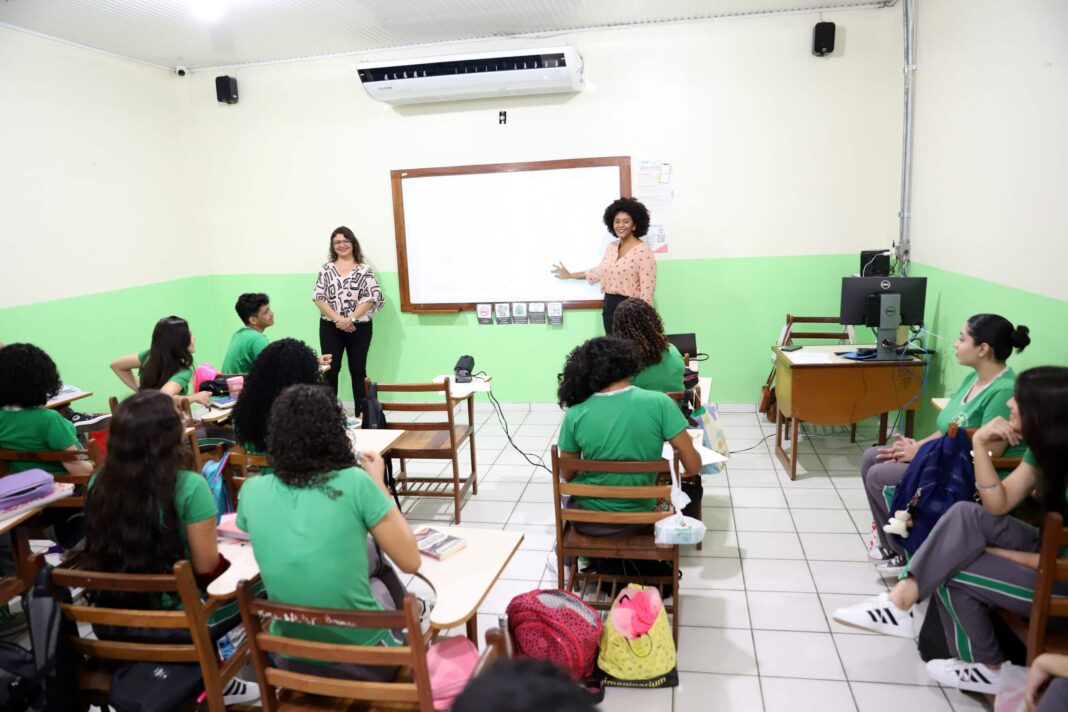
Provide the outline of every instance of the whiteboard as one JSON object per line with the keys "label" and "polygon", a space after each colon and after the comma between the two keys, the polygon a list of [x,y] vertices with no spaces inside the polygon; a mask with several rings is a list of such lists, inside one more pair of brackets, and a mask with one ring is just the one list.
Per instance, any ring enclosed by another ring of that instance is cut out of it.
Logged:
{"label": "whiteboard", "polygon": [[582,280],[558,280],[551,271],[554,264],[561,261],[572,273],[597,266],[613,237],[602,223],[603,208],[622,195],[629,195],[629,158],[612,158],[394,171],[394,201],[403,311],[472,310],[477,303],[532,301],[562,301],[569,307],[600,307],[600,287]]}

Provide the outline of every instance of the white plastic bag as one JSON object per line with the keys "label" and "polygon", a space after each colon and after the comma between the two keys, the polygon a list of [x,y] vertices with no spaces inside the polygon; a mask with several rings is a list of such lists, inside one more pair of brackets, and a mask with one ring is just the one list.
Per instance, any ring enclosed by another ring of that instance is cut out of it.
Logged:
{"label": "white plastic bag", "polygon": [[672,485],[670,497],[675,513],[656,522],[654,526],[654,543],[667,545],[676,544],[695,544],[703,541],[706,531],[705,525],[697,519],[683,515],[682,511],[690,503],[690,498],[682,490],[676,473],[671,471]]}

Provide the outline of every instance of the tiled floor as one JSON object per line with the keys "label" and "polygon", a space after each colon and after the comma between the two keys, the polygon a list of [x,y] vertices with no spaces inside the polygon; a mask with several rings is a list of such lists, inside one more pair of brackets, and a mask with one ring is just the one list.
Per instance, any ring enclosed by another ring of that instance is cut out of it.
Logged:
{"label": "tiled floor", "polygon": [[[723,411],[721,417],[733,455],[726,473],[705,478],[703,517],[709,529],[702,552],[687,546],[683,556],[682,606],[678,665],[681,685],[671,690],[609,690],[600,709],[657,712],[711,710],[784,712],[906,709],[910,712],[987,710],[986,702],[935,685],[927,676],[913,643],[842,627],[829,619],[833,609],[888,589],[864,554],[871,523],[857,472],[863,447],[874,442],[874,428],[861,426],[858,444],[850,443],[847,429],[813,428],[802,438],[798,480],[791,482],[771,451],[773,426],[749,408]],[[481,491],[462,508],[463,526],[520,530],[526,535],[522,547],[480,609],[479,630],[493,626],[513,596],[538,587],[556,587],[556,577],[545,565],[554,540],[549,472],[530,464],[511,447],[495,414],[480,409],[476,439]],[[508,427],[517,445],[547,461],[562,413],[554,407],[505,406]],[[404,502],[407,517],[414,522],[445,522],[451,518],[451,502],[424,500]]]}

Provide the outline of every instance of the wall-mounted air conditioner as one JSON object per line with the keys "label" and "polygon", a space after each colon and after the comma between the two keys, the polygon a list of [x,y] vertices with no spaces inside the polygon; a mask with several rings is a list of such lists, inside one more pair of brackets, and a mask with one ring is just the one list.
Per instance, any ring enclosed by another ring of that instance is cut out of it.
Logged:
{"label": "wall-mounted air conditioner", "polygon": [[355,67],[364,88],[373,99],[396,105],[474,99],[479,98],[582,91],[584,87],[583,60],[577,50],[572,47],[485,52],[415,59],[358,63]]}

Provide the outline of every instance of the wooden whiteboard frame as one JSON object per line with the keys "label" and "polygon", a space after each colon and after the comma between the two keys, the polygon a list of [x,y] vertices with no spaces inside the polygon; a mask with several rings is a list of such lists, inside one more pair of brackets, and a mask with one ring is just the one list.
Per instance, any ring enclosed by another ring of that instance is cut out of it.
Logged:
{"label": "wooden whiteboard frame", "polygon": [[[620,197],[631,196],[631,161],[629,156],[617,156],[542,161],[413,169],[400,169],[391,171],[391,183],[394,213],[394,221],[402,312],[429,313],[454,313],[464,310],[473,310],[477,307],[475,302],[453,303],[427,303],[413,304],[410,299],[408,262],[403,200],[402,181],[407,178],[561,169],[616,166],[620,169]],[[601,308],[604,300],[579,300],[562,302],[565,309],[586,309]]]}

